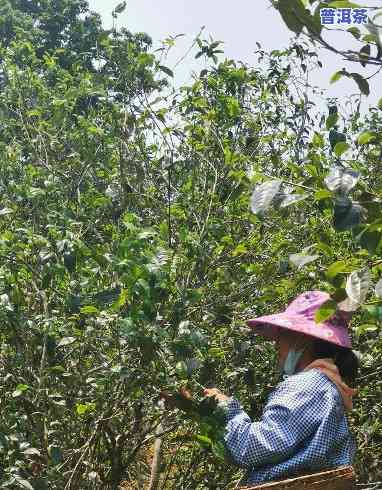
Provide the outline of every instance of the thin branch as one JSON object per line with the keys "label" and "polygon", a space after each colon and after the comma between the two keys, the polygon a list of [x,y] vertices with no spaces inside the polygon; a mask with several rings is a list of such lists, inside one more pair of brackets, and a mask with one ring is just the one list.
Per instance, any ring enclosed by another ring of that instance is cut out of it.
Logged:
{"label": "thin branch", "polygon": [[204,233],[208,223],[211,212],[213,200],[215,195],[216,188],[218,179],[218,173],[215,167],[208,162],[208,163],[212,168],[215,172],[215,177],[213,185],[211,192],[211,194],[208,211],[207,214],[205,221],[204,221],[202,229],[200,233],[200,241],[202,241]]}
{"label": "thin branch", "polygon": [[373,74],[367,77],[364,78],[367,80],[368,80],[372,78],[378,74],[382,70],[382,66],[380,66],[380,68]]}
{"label": "thin branch", "polygon": [[203,26],[196,37],[195,38],[191,46],[190,47],[182,57],[175,63],[174,68],[175,68],[187,57],[194,47],[196,45],[197,41],[202,33],[204,29],[204,26]]}

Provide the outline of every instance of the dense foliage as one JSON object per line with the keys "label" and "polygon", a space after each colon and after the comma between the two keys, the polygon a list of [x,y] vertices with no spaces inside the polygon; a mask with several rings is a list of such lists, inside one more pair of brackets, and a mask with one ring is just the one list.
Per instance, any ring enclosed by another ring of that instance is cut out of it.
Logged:
{"label": "dense foliage", "polygon": [[103,29],[99,17],[89,12],[85,1],[0,1],[1,48],[0,235],[0,480],[2,488],[58,489],[135,488],[231,489],[242,473],[227,464],[211,409],[200,397],[201,386],[215,386],[238,397],[255,418],[276,379],[272,346],[258,339],[252,343],[244,324],[248,317],[278,310],[302,290],[317,288],[331,292],[333,301],[320,310],[318,321],[331,316],[339,303],[354,314],[353,336],[362,361],[359,396],[350,420],[359,444],[357,470],[361,483],[381,479],[381,344],[382,294],[380,284],[382,243],[381,198],[382,112],[375,108],[364,118],[355,109],[346,114],[331,100],[328,114],[319,114],[310,99],[313,91],[306,86],[305,72],[318,62],[310,46],[302,43],[267,55],[258,47],[258,64],[254,69],[230,60],[218,62],[219,44],[199,39],[197,56],[205,56],[210,62],[191,84],[173,92],[165,80],[172,75],[151,53],[151,41],[146,35]]}
{"label": "dense foliage", "polygon": [[[359,72],[361,67],[372,66],[382,66],[382,41],[381,6],[362,5],[348,0],[271,0],[272,6],[278,10],[285,25],[298,36],[302,35],[311,40],[314,45],[341,56],[342,60],[350,61],[357,64],[356,72],[349,72],[344,68],[334,73],[331,78],[331,83],[338,82],[343,76],[354,80],[361,92],[366,95],[370,95],[370,88],[368,80],[380,72],[381,67],[372,75],[365,77]],[[322,24],[321,13],[327,11],[341,8],[345,15],[353,9],[365,16],[365,23],[360,18],[355,25],[334,22],[328,27]],[[343,33],[343,40],[349,39],[358,44],[357,48],[344,50],[326,36],[332,28]]]}

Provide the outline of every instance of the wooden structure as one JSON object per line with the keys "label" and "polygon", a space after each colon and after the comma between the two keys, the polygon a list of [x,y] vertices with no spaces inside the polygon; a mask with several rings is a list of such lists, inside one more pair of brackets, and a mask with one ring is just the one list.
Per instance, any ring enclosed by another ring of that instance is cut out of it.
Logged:
{"label": "wooden structure", "polygon": [[322,472],[298,477],[280,481],[276,481],[251,487],[241,487],[241,490],[355,490],[355,475],[353,467],[348,466]]}

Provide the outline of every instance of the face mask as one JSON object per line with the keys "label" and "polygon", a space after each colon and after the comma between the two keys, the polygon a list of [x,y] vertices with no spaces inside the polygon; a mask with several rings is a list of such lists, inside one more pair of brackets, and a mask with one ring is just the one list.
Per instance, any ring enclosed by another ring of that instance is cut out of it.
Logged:
{"label": "face mask", "polygon": [[298,363],[301,358],[303,354],[305,349],[298,351],[294,349],[290,349],[289,351],[282,370],[284,374],[289,376],[290,375],[294,374]]}

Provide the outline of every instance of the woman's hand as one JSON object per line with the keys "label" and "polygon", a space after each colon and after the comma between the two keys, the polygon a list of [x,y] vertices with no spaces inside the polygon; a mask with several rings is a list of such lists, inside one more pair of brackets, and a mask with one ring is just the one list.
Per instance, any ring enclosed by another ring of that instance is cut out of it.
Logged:
{"label": "woman's hand", "polygon": [[229,399],[229,397],[225,395],[219,390],[215,388],[209,388],[211,389],[205,388],[203,391],[203,395],[207,397],[213,397],[218,401],[225,401]]}

